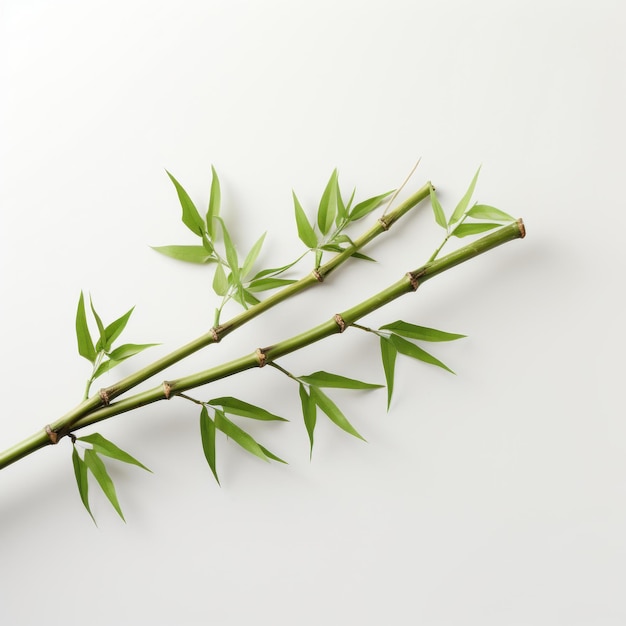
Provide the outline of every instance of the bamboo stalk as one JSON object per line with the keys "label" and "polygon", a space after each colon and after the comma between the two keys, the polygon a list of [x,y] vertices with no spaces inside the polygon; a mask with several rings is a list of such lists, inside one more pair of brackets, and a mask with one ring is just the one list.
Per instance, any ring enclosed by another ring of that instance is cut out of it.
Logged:
{"label": "bamboo stalk", "polygon": [[[334,334],[342,333],[360,319],[405,294],[417,290],[419,285],[444,272],[483,253],[512,240],[525,237],[525,230],[521,219],[443,257],[406,274],[399,280],[373,296],[335,316],[331,319],[309,330],[265,348],[260,348],[249,354],[226,363],[195,374],[164,382],[158,386],[97,410],[82,418],[71,427],[72,431],[77,430],[114,416],[161,400],[168,399],[189,390],[256,367],[262,367],[284,356]],[[59,436],[65,435],[68,426],[60,424]]]}
{"label": "bamboo stalk", "polygon": [[158,386],[80,416],[75,420],[65,417],[9,449],[0,455],[0,465],[1,469],[41,448],[54,443],[72,432],[112,417],[173,396],[246,370],[263,366],[331,335],[341,333],[360,319],[405,294],[417,290],[418,286],[437,275],[505,243],[525,236],[525,229],[521,219],[440,258],[427,263],[419,268],[406,274],[399,280],[373,296],[335,316],[331,319],[307,331],[268,347],[258,349],[247,355],[204,371],[174,380],[164,382]]}
{"label": "bamboo stalk", "polygon": [[[428,196],[432,184],[428,182],[389,213],[384,214],[374,225],[354,241],[354,246],[334,255],[329,261],[298,281],[276,292],[261,302],[243,311],[226,322],[210,330],[197,338],[110,386],[101,390],[79,404],[50,426],[53,433],[63,429],[65,433],[84,416],[100,407],[109,405],[113,399],[132,389],[167,368],[209,345],[219,342],[222,338],[279,303],[323,281],[325,277],[349,259],[352,255],[381,234],[390,229],[392,225]],[[1,461],[4,455],[0,456],[0,470],[3,466]],[[41,447],[47,444],[37,440]]]}

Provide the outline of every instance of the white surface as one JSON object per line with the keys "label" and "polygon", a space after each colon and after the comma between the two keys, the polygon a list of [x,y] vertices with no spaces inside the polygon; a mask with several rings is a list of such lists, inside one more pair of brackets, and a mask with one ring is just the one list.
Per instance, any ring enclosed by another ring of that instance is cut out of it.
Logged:
{"label": "white surface", "polygon": [[[220,440],[221,489],[215,485],[201,453],[195,408],[177,401],[103,424],[99,430],[153,468],[155,475],[123,468],[114,473],[128,524],[122,523],[94,487],[92,497],[98,529],[83,510],[75,487],[67,442],[12,465],[0,475],[0,621],[4,624],[361,624],[626,624],[626,428],[619,394],[624,372],[622,274],[624,266],[625,24],[623,3],[604,1],[281,2],[3,1],[1,19],[1,227],[0,378],[3,382],[0,447],[5,448],[56,418],[74,403],[88,370],[74,349],[73,318],[78,292],[89,291],[107,319],[137,304],[127,338],[175,347],[208,328],[213,304],[205,268],[190,268],[156,255],[147,246],[189,242],[165,168],[173,172],[201,205],[208,200],[211,163],[221,176],[225,212],[243,249],[267,228],[266,266],[286,261],[298,249],[289,190],[312,209],[333,167],[339,167],[344,190],[356,184],[361,199],[398,185],[419,155],[423,158],[410,190],[432,178],[448,208],[460,197],[479,163],[484,165],[475,198],[525,218],[529,236],[449,273],[372,317],[371,324],[401,319],[467,334],[469,339],[432,349],[458,373],[457,377],[399,359],[395,400],[387,416],[383,393],[333,395],[370,443],[363,444],[321,421],[311,464],[295,388],[272,371],[251,372],[207,390],[207,396],[236,394],[293,418],[291,425],[253,430],[291,466],[265,465]],[[202,367],[306,328],[379,289],[426,259],[440,238],[426,206],[369,249],[380,264],[346,266],[323,286],[257,320],[189,365]],[[324,368],[382,381],[375,343],[354,331],[284,360],[298,374]]]}

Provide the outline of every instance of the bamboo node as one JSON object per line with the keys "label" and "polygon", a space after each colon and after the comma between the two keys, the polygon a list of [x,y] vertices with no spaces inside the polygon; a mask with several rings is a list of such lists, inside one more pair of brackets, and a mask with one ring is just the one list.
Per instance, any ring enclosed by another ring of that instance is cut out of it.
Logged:
{"label": "bamboo node", "polygon": [[169,400],[171,396],[172,389],[172,385],[167,381],[163,381],[162,385],[165,399]]}
{"label": "bamboo node", "polygon": [[50,441],[53,445],[57,444],[59,439],[58,434],[54,431],[52,429],[49,424],[45,426],[45,431]]}
{"label": "bamboo node", "polygon": [[417,278],[412,272],[407,272],[407,276],[409,279],[412,290],[414,291],[418,290],[419,282]]}
{"label": "bamboo node", "polygon": [[102,402],[105,406],[109,406],[110,402],[110,398],[108,390],[104,388],[103,388],[99,390],[99,396]]}
{"label": "bamboo node", "polygon": [[525,226],[522,219],[520,217],[517,221],[518,226],[520,233],[521,238],[524,238],[526,235],[526,231]]}
{"label": "bamboo node", "polygon": [[341,315],[339,314],[335,314],[333,318],[335,322],[338,326],[340,330],[339,329],[340,334],[344,332],[346,328],[346,324]]}
{"label": "bamboo node", "polygon": [[382,217],[378,219],[378,221],[381,225],[384,231],[388,231],[390,226],[389,225],[386,220]]}
{"label": "bamboo node", "polygon": [[211,335],[214,343],[219,343],[219,342],[221,338],[219,332],[219,327],[212,327],[210,330]]}
{"label": "bamboo node", "polygon": [[325,280],[324,279],[323,275],[319,272],[317,268],[315,268],[314,270],[313,268],[312,274],[316,280],[316,281],[321,283]]}
{"label": "bamboo node", "polygon": [[263,349],[261,348],[257,348],[256,350],[256,354],[259,364],[260,368],[265,366],[267,362],[267,356]]}

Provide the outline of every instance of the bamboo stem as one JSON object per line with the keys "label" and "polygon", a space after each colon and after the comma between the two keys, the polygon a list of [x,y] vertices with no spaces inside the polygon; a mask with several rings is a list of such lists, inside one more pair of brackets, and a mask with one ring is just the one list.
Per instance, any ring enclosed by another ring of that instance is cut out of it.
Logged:
{"label": "bamboo stem", "polygon": [[[405,294],[415,291],[420,284],[458,265],[507,242],[524,237],[525,231],[522,221],[518,220],[456,251],[406,274],[399,280],[375,295],[335,316],[331,319],[307,331],[268,347],[258,349],[252,353],[210,369],[174,380],[167,381],[157,387],[121,400],[109,406],[97,410],[82,418],[72,426],[72,430],[77,430],[114,416],[173,396],[246,370],[270,364],[281,357],[296,351],[332,335],[341,333],[360,319]],[[260,361],[259,352],[263,355]]]}
{"label": "bamboo stem", "polygon": [[243,311],[226,322],[210,330],[199,337],[88,398],[51,425],[52,430],[60,433],[61,429],[65,431],[84,416],[101,406],[107,406],[113,399],[130,390],[160,372],[205,347],[218,342],[224,337],[251,320],[283,301],[320,282],[329,274],[350,258],[354,254],[379,235],[387,231],[392,225],[423,200],[429,196],[430,182],[428,182],[393,210],[379,219],[376,224],[354,241],[354,246],[336,254],[329,261],[298,281],[274,293],[258,304]]}
{"label": "bamboo stem", "polygon": [[420,284],[464,262],[505,243],[525,236],[525,229],[522,220],[518,220],[439,259],[427,263],[421,267],[406,274],[399,280],[377,294],[307,331],[268,347],[258,349],[252,353],[213,368],[175,380],[167,381],[156,387],[100,408],[95,408],[88,414],[82,414],[75,419],[71,413],[45,429],[0,454],[0,469],[77,430],[109,418],[173,396],[189,390],[255,367],[261,367],[279,358],[334,334],[340,333],[363,317],[405,294],[416,290]]}

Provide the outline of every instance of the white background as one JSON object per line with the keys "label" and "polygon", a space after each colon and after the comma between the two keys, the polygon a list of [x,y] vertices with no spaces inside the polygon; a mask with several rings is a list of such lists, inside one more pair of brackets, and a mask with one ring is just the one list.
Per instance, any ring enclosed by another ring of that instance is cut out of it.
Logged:
{"label": "white background", "polygon": [[[291,418],[292,424],[249,424],[252,433],[291,465],[264,464],[222,438],[217,448],[222,487],[216,486],[200,449],[196,407],[177,399],[102,424],[98,430],[147,464],[155,474],[110,464],[127,521],[123,523],[93,485],[91,497],[98,528],[84,511],[76,490],[67,439],[11,466],[0,475],[0,621],[7,626],[33,624],[401,624],[626,624],[626,429],[620,391],[624,375],[623,307],[626,43],[624,7],[621,1],[315,1],[3,1],[1,5],[0,322],[0,448],[6,448],[60,416],[79,399],[89,366],[75,351],[74,316],[79,290],[89,291],[106,322],[137,304],[126,338],[163,344],[117,368],[120,375],[206,331],[212,319],[211,269],[177,263],[154,253],[148,246],[192,242],[164,168],[175,174],[201,207],[207,203],[212,163],[222,179],[223,210],[242,252],[265,230],[269,231],[259,267],[282,264],[300,252],[290,199],[293,187],[311,215],[332,168],[339,167],[341,185],[362,199],[398,186],[419,156],[423,160],[403,195],[432,179],[449,211],[482,163],[476,199],[524,218],[529,235],[440,277],[366,320],[373,325],[400,319],[469,335],[468,339],[432,348],[458,375],[399,358],[394,401],[387,415],[384,391],[331,393],[369,443],[351,438],[320,417],[312,463],[295,386],[270,368],[223,381],[197,395],[235,395]],[[381,289],[424,261],[441,239],[426,203],[368,249],[379,264],[348,263],[322,286],[276,309],[166,376],[189,373],[299,332]],[[382,383],[376,341],[354,329],[282,361],[298,375],[325,369]]]}

